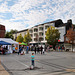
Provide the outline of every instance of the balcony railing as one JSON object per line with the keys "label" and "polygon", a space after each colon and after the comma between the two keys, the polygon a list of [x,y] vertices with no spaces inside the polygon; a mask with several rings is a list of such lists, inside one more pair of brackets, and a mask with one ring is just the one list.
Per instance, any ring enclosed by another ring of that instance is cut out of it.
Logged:
{"label": "balcony railing", "polygon": [[43,30],[39,30],[39,32],[43,32]]}

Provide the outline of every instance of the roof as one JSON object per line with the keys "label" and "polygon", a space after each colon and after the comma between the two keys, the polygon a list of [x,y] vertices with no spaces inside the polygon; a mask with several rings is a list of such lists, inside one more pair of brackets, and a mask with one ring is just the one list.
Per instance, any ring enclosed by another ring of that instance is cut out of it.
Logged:
{"label": "roof", "polygon": [[10,38],[0,38],[0,41],[2,41],[12,44],[19,44],[19,43],[15,41]]}
{"label": "roof", "polygon": [[18,31],[17,33],[29,30],[27,29],[23,29],[25,30]]}
{"label": "roof", "polygon": [[58,20],[56,20],[48,22],[41,24],[33,26],[35,27],[46,24],[50,23],[54,23],[59,20],[61,20],[62,19],[58,19]]}
{"label": "roof", "polygon": [[[35,27],[46,24],[50,23],[54,23],[59,20],[61,20],[62,19],[58,19],[58,20],[56,20],[44,23],[37,25],[33,26]],[[23,30],[17,32],[17,33],[27,31],[29,29],[25,29]],[[31,28],[33,28],[32,26]]]}
{"label": "roof", "polygon": [[0,41],[0,45],[12,45],[10,43],[2,41]]}
{"label": "roof", "polygon": [[[59,19],[57,20],[56,20],[44,23],[37,25],[33,26],[35,27],[39,27],[38,26],[50,23],[54,23],[60,20],[61,21],[63,20]],[[29,29],[25,29],[23,30],[16,32],[18,33],[23,32],[28,30]],[[60,27],[68,25],[66,24],[68,23],[64,23],[60,25]],[[74,27],[75,29],[75,24],[73,25]],[[31,28],[33,28],[32,26]]]}

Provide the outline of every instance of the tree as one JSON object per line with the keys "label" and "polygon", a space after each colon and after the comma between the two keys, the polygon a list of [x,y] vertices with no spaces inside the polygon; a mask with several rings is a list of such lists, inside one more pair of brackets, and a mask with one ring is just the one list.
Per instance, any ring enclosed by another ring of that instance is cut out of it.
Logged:
{"label": "tree", "polygon": [[27,42],[27,35],[24,35],[24,42],[28,43]]}
{"label": "tree", "polygon": [[68,43],[72,44],[72,52],[73,50],[73,46],[75,39],[75,30],[74,32],[73,28],[70,28],[67,32],[66,36],[68,40]]}
{"label": "tree", "polygon": [[18,36],[16,40],[18,42],[23,42],[23,38],[21,34],[19,35]]}
{"label": "tree", "polygon": [[24,42],[28,43],[27,44],[32,40],[30,34],[29,35],[29,30],[28,30],[26,35],[24,37]]}
{"label": "tree", "polygon": [[13,39],[13,34],[12,36],[11,32],[6,32],[5,37],[5,38],[9,38]]}
{"label": "tree", "polygon": [[11,29],[10,33],[13,34],[17,32],[17,30],[15,30]]}
{"label": "tree", "polygon": [[6,32],[5,37],[5,38],[9,38],[13,39],[13,35],[16,31],[17,33],[17,30],[13,30],[12,28],[12,30],[8,32],[9,31]]}
{"label": "tree", "polygon": [[56,30],[55,27],[52,26],[48,28],[46,34],[46,38],[47,42],[49,45],[53,45],[54,50],[55,48],[55,46],[58,41],[59,37],[60,39],[60,34],[57,28]]}

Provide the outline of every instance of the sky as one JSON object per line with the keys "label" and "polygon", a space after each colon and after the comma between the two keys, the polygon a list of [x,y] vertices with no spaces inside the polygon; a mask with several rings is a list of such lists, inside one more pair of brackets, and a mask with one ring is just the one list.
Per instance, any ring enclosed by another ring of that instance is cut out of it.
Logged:
{"label": "sky", "polygon": [[64,23],[68,21],[66,20],[72,19],[72,23],[75,24],[75,0],[0,0],[0,24],[4,25],[6,27],[6,31],[10,31],[12,29],[14,30],[15,29],[19,31],[22,30],[33,27],[33,26],[44,23],[59,19],[63,19],[62,20]]}

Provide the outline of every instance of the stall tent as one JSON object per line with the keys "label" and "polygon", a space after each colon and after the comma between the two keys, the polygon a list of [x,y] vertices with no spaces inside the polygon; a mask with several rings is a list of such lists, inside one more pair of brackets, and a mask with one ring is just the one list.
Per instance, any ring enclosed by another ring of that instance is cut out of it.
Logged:
{"label": "stall tent", "polygon": [[0,41],[0,45],[10,45],[12,44],[2,41]]}
{"label": "stall tent", "polygon": [[3,41],[11,44],[18,45],[18,47],[17,52],[19,49],[19,43],[15,41],[10,38],[0,38],[0,41]]}

